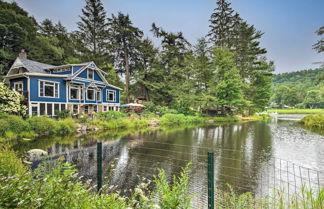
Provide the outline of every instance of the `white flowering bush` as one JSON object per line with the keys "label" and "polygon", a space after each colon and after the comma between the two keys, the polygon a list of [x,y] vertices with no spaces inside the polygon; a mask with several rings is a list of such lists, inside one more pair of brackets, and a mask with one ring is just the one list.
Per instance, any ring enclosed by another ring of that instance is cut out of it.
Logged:
{"label": "white flowering bush", "polygon": [[21,104],[21,102],[23,99],[22,95],[15,91],[8,88],[4,83],[0,82],[0,113],[17,114],[26,115],[27,111],[27,107],[26,106]]}

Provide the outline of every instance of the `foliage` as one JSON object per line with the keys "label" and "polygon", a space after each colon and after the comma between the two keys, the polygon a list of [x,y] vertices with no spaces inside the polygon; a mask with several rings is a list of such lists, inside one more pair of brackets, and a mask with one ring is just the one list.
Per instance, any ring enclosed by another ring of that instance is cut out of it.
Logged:
{"label": "foliage", "polygon": [[76,125],[75,120],[74,120],[71,118],[67,118],[63,120],[59,120],[56,125],[56,127],[54,131],[56,131],[54,132],[60,134],[64,134],[73,133],[76,129]]}
{"label": "foliage", "polygon": [[21,104],[23,99],[21,94],[13,90],[10,90],[4,83],[0,82],[0,113],[17,114],[25,115],[27,110],[26,106],[25,106]]}
{"label": "foliage", "polygon": [[[0,177],[3,176],[9,176],[17,174],[23,175],[25,172],[25,167],[23,164],[22,160],[20,160],[17,156],[15,152],[10,149],[8,144],[0,144]],[[1,203],[1,199],[0,197],[0,201]],[[0,181],[1,183],[1,179]]]}
{"label": "foliage", "polygon": [[300,123],[307,127],[311,128],[320,129],[324,129],[324,114],[313,114],[315,115],[310,115],[306,116],[300,120]]}
{"label": "foliage", "polygon": [[171,114],[170,113],[163,115],[160,119],[160,123],[163,125],[168,125],[185,124],[198,123],[202,123],[204,120],[204,118],[197,116],[186,116],[182,114]]}
{"label": "foliage", "polygon": [[70,115],[70,111],[68,110],[64,110],[60,111],[56,111],[55,114],[56,114],[58,119],[65,119],[69,117]]}
{"label": "foliage", "polygon": [[47,133],[53,133],[55,129],[56,125],[54,120],[46,117],[36,117],[36,116],[28,119],[27,121],[30,125],[30,129],[34,131],[36,133],[40,135]]}
{"label": "foliage", "polygon": [[158,176],[155,176],[155,180],[154,181],[156,185],[156,194],[160,208],[178,208],[187,209],[191,208],[191,201],[192,195],[189,195],[188,191],[189,183],[189,176],[190,172],[189,168],[190,164],[188,164],[182,171],[179,177],[173,176],[173,181],[171,186],[168,181],[164,170],[159,170],[159,172]]}
{"label": "foliage", "polygon": [[299,109],[291,108],[289,109],[271,109],[267,111],[270,112],[275,112],[279,114],[324,114],[324,109]]}
{"label": "foliage", "polygon": [[96,117],[100,119],[105,121],[109,121],[122,118],[126,117],[126,114],[122,112],[114,111],[105,111],[107,112],[103,112],[96,114]]}
{"label": "foliage", "polygon": [[322,39],[318,40],[318,42],[313,45],[313,49],[314,49],[319,53],[323,52],[324,50],[324,35],[323,37],[324,31],[324,26],[321,26],[316,32],[317,35],[322,37],[320,38]]}

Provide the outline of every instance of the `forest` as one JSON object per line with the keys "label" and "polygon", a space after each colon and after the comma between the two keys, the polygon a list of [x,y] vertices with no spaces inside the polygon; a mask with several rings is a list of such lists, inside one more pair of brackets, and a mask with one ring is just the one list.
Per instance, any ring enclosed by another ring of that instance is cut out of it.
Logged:
{"label": "forest", "polygon": [[278,107],[288,106],[292,107],[303,108],[324,108],[324,68],[316,68],[318,69],[310,70],[312,69],[279,74],[274,76],[273,81],[273,94],[271,98],[271,102],[273,106]]}
{"label": "forest", "polygon": [[[151,34],[144,34],[142,30],[134,25],[129,15],[120,13],[109,15],[100,0],[85,0],[85,5],[80,14],[77,31],[68,31],[61,22],[54,22],[48,18],[38,22],[15,2],[9,3],[0,0],[0,77],[4,77],[21,49],[25,49],[29,59],[55,65],[93,61],[108,74],[107,78],[110,83],[124,88],[122,101],[127,103],[133,101],[137,98],[141,98],[152,103],[175,109],[184,109],[204,110],[221,108],[231,114],[261,110],[269,104],[274,66],[273,61],[269,61],[266,56],[267,50],[260,46],[260,40],[264,33],[258,30],[246,21],[235,11],[231,8],[231,4],[226,0],[217,0],[209,21],[209,32],[194,43],[190,43],[184,36],[182,32],[170,32],[160,27],[154,22],[151,26]],[[148,36],[159,40],[159,44],[155,44]]]}

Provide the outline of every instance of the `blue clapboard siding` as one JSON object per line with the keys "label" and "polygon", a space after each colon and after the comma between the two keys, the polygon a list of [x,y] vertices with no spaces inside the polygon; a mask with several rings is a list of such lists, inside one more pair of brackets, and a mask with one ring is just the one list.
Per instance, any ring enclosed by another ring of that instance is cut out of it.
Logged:
{"label": "blue clapboard siding", "polygon": [[83,67],[85,67],[81,65],[79,66],[72,66],[72,70],[73,74],[75,73]]}
{"label": "blue clapboard siding", "polygon": [[22,80],[23,84],[23,91],[27,91],[27,87],[28,89],[27,84],[27,78],[23,77],[24,78],[19,78],[11,79],[10,82],[10,88],[14,88],[14,83],[17,82],[21,82]]}
{"label": "blue clapboard siding", "polygon": [[[120,91],[117,89],[110,87],[105,87],[103,90],[103,102],[106,103],[119,103],[120,97]],[[115,102],[111,102],[107,100],[107,90],[115,90],[116,92],[116,100]]]}
{"label": "blue clapboard siding", "polygon": [[103,81],[100,77],[97,71],[94,71],[94,80],[98,81],[103,82]]}
{"label": "blue clapboard siding", "polygon": [[[63,78],[42,77],[37,77],[31,76],[30,79],[30,88],[31,86],[30,95],[30,101],[34,101],[51,102],[66,102],[66,83],[64,79],[63,81]],[[39,86],[38,81],[40,80],[51,81],[55,82],[59,82],[59,98],[40,97],[38,96]]]}

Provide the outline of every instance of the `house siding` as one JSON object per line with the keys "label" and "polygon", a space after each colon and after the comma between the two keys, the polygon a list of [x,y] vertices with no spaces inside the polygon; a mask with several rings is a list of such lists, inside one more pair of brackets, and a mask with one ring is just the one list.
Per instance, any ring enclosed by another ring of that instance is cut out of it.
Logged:
{"label": "house siding", "polygon": [[[66,96],[66,82],[62,78],[58,78],[40,77],[30,77],[30,88],[31,86],[30,93],[30,101],[52,102],[65,102],[67,101]],[[38,96],[39,94],[39,84],[37,83],[41,80],[50,81],[59,83],[59,98],[40,97]]]}
{"label": "house siding", "polygon": [[22,78],[18,78],[12,79],[10,81],[10,88],[14,89],[12,88],[14,88],[14,83],[17,82],[23,82],[23,91],[27,91],[28,87],[27,86],[27,78],[23,77]]}
{"label": "house siding", "polygon": [[[103,97],[103,102],[106,103],[114,104],[118,104],[120,99],[120,91],[117,89],[110,87],[105,87],[103,90],[103,95],[102,99]],[[116,97],[115,102],[108,101],[107,98],[107,90],[112,90],[116,91]]]}

